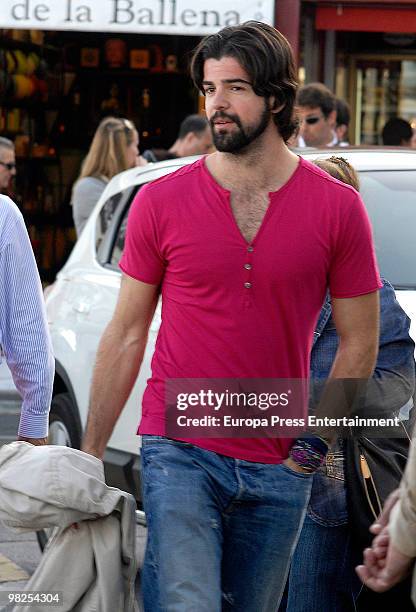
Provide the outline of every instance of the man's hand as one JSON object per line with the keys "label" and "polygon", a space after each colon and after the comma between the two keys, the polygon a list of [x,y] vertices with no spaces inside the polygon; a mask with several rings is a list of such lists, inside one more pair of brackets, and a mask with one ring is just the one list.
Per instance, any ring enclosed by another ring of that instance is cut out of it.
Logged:
{"label": "man's hand", "polygon": [[48,443],[48,439],[47,437],[43,438],[30,438],[26,437],[18,436],[17,440],[20,441],[24,441],[36,446],[47,445]]}
{"label": "man's hand", "polygon": [[386,501],[382,512],[376,522],[370,527],[370,531],[376,535],[372,543],[372,547],[364,550],[364,564],[356,567],[356,572],[364,584],[376,592],[383,592],[391,588],[405,578],[409,572],[414,562],[414,560],[398,550],[391,541],[388,529],[388,525],[392,509],[399,499],[401,490],[397,489],[389,495]]}
{"label": "man's hand", "polygon": [[[356,567],[356,572],[364,584],[374,591],[379,592],[383,592],[390,589],[405,578],[411,570],[414,560],[400,552],[389,539],[387,548],[383,551],[383,547],[379,541],[379,548],[369,548],[364,551],[364,564]],[[386,534],[383,533],[378,536],[379,537]]]}
{"label": "man's hand", "polygon": [[295,461],[293,461],[291,457],[288,457],[283,463],[290,469],[296,472],[298,472],[304,474],[311,474],[311,470],[307,470],[298,465]]}

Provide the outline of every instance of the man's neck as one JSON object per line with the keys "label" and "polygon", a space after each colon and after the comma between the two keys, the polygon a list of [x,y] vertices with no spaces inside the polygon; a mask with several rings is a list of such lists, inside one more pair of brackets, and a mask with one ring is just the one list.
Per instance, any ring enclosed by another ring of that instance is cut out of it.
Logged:
{"label": "man's neck", "polygon": [[326,145],[327,147],[336,146],[339,142],[338,136],[337,135],[335,131],[332,131],[331,138],[331,139]]}
{"label": "man's neck", "polygon": [[214,178],[220,185],[229,190],[253,188],[268,191],[276,191],[287,182],[297,167],[299,160],[298,156],[291,152],[281,138],[272,137],[274,138],[264,138],[258,145],[251,146],[241,154],[236,154],[216,152],[206,158],[207,167]]}
{"label": "man's neck", "polygon": [[178,157],[182,157],[181,141],[178,138],[174,143],[169,149],[169,152],[174,154]]}

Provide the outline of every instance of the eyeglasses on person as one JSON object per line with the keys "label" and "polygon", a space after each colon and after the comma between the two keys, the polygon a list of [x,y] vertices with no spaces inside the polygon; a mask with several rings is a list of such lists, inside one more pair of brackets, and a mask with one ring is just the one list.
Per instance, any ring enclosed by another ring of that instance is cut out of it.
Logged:
{"label": "eyeglasses on person", "polygon": [[302,121],[303,121],[309,125],[313,125],[319,122],[320,120],[320,119],[324,118],[324,115],[321,115],[317,116],[309,116],[303,119]]}
{"label": "eyeglasses on person", "polygon": [[16,168],[16,163],[12,162],[7,163],[0,161],[0,165],[1,165],[6,168],[7,168],[8,171],[11,171]]}

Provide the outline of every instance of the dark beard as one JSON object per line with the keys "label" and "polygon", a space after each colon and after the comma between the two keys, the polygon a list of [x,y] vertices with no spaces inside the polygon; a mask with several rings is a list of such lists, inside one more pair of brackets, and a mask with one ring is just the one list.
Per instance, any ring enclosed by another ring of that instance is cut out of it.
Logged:
{"label": "dark beard", "polygon": [[[216,112],[210,120],[210,125],[212,133],[214,145],[218,151],[235,154],[239,153],[259,137],[265,130],[269,123],[271,114],[266,104],[264,109],[257,125],[244,128],[241,123],[240,118],[236,115],[229,114],[220,111]],[[215,130],[214,121],[218,119],[229,119],[233,121],[239,129],[233,133],[226,132],[222,133]]]}

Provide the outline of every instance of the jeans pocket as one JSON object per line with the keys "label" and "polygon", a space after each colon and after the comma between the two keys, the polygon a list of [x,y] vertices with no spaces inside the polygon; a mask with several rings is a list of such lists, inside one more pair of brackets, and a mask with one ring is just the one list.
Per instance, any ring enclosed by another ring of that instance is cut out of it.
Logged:
{"label": "jeans pocket", "polygon": [[284,470],[288,473],[295,476],[305,479],[309,479],[313,477],[314,473],[315,472],[306,473],[302,473],[294,470],[288,466],[284,463],[279,464],[282,468]]}
{"label": "jeans pocket", "polygon": [[311,494],[307,512],[308,516],[315,522],[323,526],[329,527],[346,525],[348,521],[348,514],[346,494],[345,482],[339,479],[327,476],[320,471],[316,475],[313,482]]}

